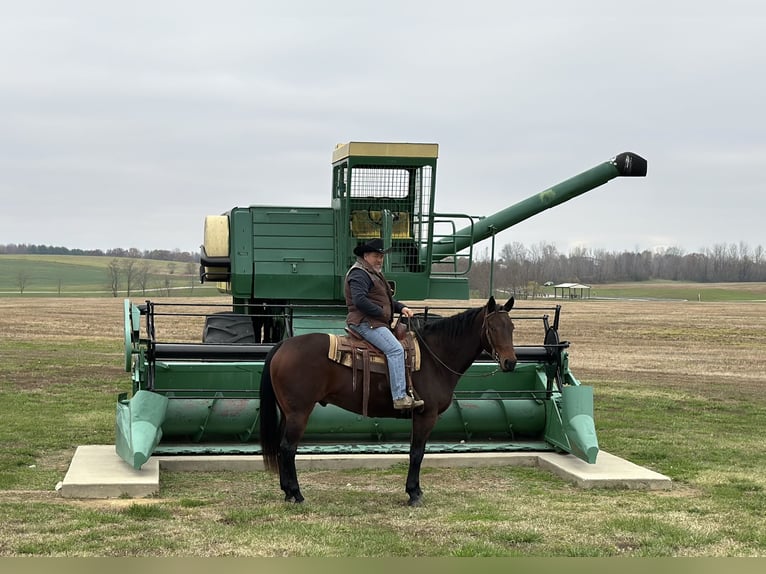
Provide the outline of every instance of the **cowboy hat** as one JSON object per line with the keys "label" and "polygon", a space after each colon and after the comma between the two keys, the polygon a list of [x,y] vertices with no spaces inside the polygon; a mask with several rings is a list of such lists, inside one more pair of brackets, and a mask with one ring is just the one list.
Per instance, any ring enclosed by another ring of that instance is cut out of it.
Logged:
{"label": "cowboy hat", "polygon": [[355,247],[353,251],[354,254],[359,257],[363,257],[364,254],[368,252],[374,252],[384,254],[387,252],[384,248],[382,239],[378,238],[375,238],[366,243],[360,244]]}

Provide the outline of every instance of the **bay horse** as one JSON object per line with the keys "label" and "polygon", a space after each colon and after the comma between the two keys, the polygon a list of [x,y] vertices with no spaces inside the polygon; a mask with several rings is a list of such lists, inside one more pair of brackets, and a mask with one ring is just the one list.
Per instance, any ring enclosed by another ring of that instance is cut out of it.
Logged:
{"label": "bay horse", "polygon": [[[285,339],[272,348],[265,361],[260,384],[260,439],[264,464],[267,470],[279,473],[280,486],[287,502],[302,503],[304,499],[299,487],[295,463],[297,449],[315,404],[332,404],[360,415],[363,411],[363,389],[352,389],[351,369],[328,359],[329,337],[323,333],[311,333]],[[513,342],[513,324],[508,313],[514,304],[513,296],[502,306],[491,296],[485,305],[425,324],[415,332],[421,347],[421,368],[412,373],[412,382],[417,395],[425,401],[425,405],[412,411],[412,424],[408,472],[405,489],[409,497],[408,506],[420,506],[422,497],[419,478],[427,441],[439,415],[450,407],[459,378],[484,351],[488,352],[503,371],[513,371],[517,362]],[[402,416],[393,407],[390,387],[384,374],[372,373],[367,410],[368,416],[390,418]]]}

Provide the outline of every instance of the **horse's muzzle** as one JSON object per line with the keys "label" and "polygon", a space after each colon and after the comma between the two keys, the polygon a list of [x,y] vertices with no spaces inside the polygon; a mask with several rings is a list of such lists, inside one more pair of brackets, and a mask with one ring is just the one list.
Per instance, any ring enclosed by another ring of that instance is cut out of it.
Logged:
{"label": "horse's muzzle", "polygon": [[505,372],[509,372],[514,371],[517,362],[514,358],[514,360],[508,359],[504,359],[501,363],[501,369]]}

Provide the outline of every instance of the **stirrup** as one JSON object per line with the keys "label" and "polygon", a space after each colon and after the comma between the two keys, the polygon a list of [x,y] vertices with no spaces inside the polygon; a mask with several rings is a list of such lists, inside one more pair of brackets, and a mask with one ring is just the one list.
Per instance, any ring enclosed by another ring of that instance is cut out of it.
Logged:
{"label": "stirrup", "polygon": [[424,400],[414,399],[408,395],[406,395],[400,399],[394,399],[393,403],[393,407],[398,410],[412,409],[424,406]]}

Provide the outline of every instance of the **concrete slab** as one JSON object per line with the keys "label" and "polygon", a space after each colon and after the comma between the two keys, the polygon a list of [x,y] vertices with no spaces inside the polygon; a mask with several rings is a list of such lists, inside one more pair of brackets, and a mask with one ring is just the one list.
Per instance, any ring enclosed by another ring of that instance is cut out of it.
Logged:
{"label": "concrete slab", "polygon": [[[151,457],[141,470],[137,471],[120,459],[111,445],[79,446],[60,489],[62,496],[73,498],[105,498],[127,496],[139,498],[159,494],[159,471],[179,472],[224,470],[243,471],[255,471],[264,470],[260,455],[187,455]],[[481,453],[437,453],[425,455],[423,467],[466,467],[496,465],[537,467],[547,470],[583,488],[622,488],[652,490],[671,489],[670,478],[602,451],[593,466],[571,455],[541,452]],[[297,455],[296,464],[299,470],[316,469],[383,468],[398,464],[407,464],[408,454],[373,454],[315,455]]]}
{"label": "concrete slab", "polygon": [[85,445],[77,448],[64,479],[58,490],[64,498],[117,498],[122,497],[141,498],[159,494],[159,460],[152,457],[140,470],[136,470],[122,460],[116,453],[114,445]]}
{"label": "concrete slab", "polygon": [[[159,456],[160,468],[171,472],[228,470],[235,471],[259,471],[264,469],[261,455],[219,455],[211,456],[189,455],[174,455],[170,456]],[[296,469],[301,470],[322,470],[364,468],[386,468],[398,464],[408,464],[408,454],[344,454],[326,455],[306,454],[296,456]],[[435,453],[426,455],[423,461],[422,467],[461,467],[510,465],[536,467],[539,453],[526,452],[500,453],[485,453]]]}
{"label": "concrete slab", "polygon": [[546,469],[582,488],[621,488],[647,490],[669,490],[673,484],[669,477],[640,466],[606,452],[600,451],[595,464],[589,464],[571,455],[563,455],[552,453],[538,453],[538,467]]}

